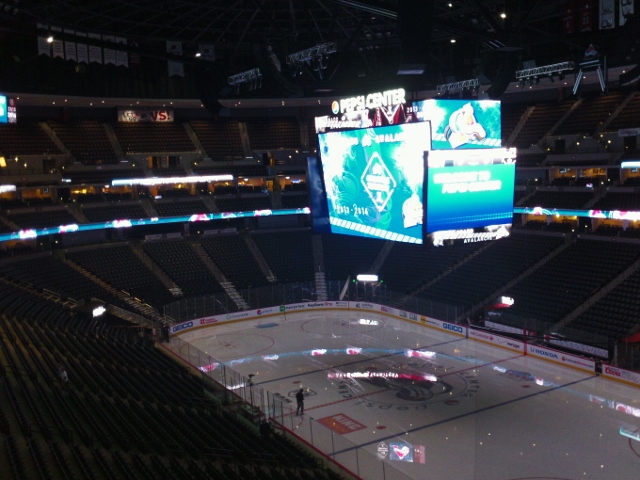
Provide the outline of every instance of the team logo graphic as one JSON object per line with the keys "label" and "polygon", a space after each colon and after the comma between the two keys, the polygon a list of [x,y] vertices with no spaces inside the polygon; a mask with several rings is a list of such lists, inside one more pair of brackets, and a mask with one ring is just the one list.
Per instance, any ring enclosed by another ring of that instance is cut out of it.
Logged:
{"label": "team logo graphic", "polygon": [[[344,398],[359,397],[357,404],[373,408],[405,410],[426,410],[430,404],[441,403],[448,405],[458,405],[465,398],[471,397],[479,390],[479,382],[474,373],[466,369],[459,373],[452,373],[445,366],[432,362],[402,362],[383,367],[371,366],[367,370],[356,372],[338,372],[329,374],[330,378],[339,380],[336,384],[338,391]],[[366,391],[377,391],[377,394],[367,398]],[[388,390],[383,393],[379,390]]]}
{"label": "team logo graphic", "polygon": [[445,137],[450,143],[452,148],[456,148],[462,145],[479,141],[485,139],[487,135],[485,128],[477,121],[472,103],[467,103],[459,109],[452,113],[449,119],[449,123],[445,128]]}
{"label": "team logo graphic", "polygon": [[384,210],[392,195],[395,190],[397,183],[378,152],[374,152],[369,159],[368,165],[363,172],[361,178],[361,182],[365,190],[375,205],[376,209],[380,212]]}

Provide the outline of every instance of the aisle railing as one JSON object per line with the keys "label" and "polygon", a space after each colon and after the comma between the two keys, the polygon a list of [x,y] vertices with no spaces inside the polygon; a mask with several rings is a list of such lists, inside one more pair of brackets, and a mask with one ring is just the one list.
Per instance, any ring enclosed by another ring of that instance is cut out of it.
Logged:
{"label": "aisle railing", "polygon": [[252,376],[245,376],[177,336],[173,336],[169,342],[159,345],[201,372],[202,375],[225,388],[226,403],[238,403],[249,411],[255,423],[267,417],[276,430],[287,436],[292,436],[321,454],[325,459],[333,464],[333,470],[362,480],[410,480],[411,478],[386,461],[379,459],[375,454],[360,447],[315,420],[307,414],[297,416],[295,410],[295,401],[278,394],[274,394],[253,383]]}

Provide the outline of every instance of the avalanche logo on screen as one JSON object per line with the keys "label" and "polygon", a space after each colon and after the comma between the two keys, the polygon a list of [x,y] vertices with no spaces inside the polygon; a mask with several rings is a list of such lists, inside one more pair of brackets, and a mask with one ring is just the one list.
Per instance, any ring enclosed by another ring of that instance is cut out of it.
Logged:
{"label": "avalanche logo on screen", "polygon": [[449,119],[449,123],[445,128],[445,136],[451,145],[452,148],[456,148],[462,145],[480,140],[484,140],[487,134],[485,128],[476,120],[474,108],[471,103],[467,103],[461,108],[452,113]]}
{"label": "avalanche logo on screen", "polygon": [[371,156],[366,167],[363,172],[361,178],[361,182],[369,196],[376,206],[377,210],[381,212],[384,210],[392,195],[397,185],[396,181],[392,176],[390,171],[380,156],[379,152],[374,152]]}
{"label": "avalanche logo on screen", "polygon": [[403,442],[390,442],[390,452],[389,456],[390,460],[393,460],[409,462],[413,462],[413,445]]}

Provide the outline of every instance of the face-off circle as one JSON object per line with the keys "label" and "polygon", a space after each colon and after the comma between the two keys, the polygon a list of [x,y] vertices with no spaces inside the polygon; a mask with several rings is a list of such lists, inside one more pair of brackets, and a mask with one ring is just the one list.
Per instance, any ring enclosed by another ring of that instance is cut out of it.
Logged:
{"label": "face-off circle", "polygon": [[357,404],[373,408],[403,410],[424,410],[430,405],[441,403],[454,407],[473,395],[479,390],[479,382],[474,373],[469,371],[455,372],[450,372],[444,366],[430,362],[422,364],[411,363],[396,363],[389,365],[369,365],[364,371],[347,373],[337,374],[339,392],[346,398],[357,396],[358,400]]}

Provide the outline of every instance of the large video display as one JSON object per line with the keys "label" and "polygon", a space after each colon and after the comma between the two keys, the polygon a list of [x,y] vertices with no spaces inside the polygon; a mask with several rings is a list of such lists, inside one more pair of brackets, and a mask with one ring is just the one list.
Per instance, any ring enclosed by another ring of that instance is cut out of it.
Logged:
{"label": "large video display", "polygon": [[414,102],[411,112],[407,117],[408,121],[430,121],[432,128],[432,149],[437,150],[481,148],[501,148],[501,101],[489,100],[429,99],[421,101]]}
{"label": "large video display", "polygon": [[8,123],[8,112],[7,97],[4,95],[0,95],[0,123]]}
{"label": "large video display", "polygon": [[426,177],[426,205],[425,243],[436,246],[458,243],[465,243],[498,239],[510,235],[513,216],[513,202],[515,179],[515,149],[501,149],[450,151],[432,151],[428,153]]}
{"label": "large video display", "polygon": [[431,145],[430,126],[427,122],[344,131],[330,132],[319,135],[319,142],[325,190],[326,191],[331,232],[413,243],[422,243],[423,199],[423,187],[425,156]]}

